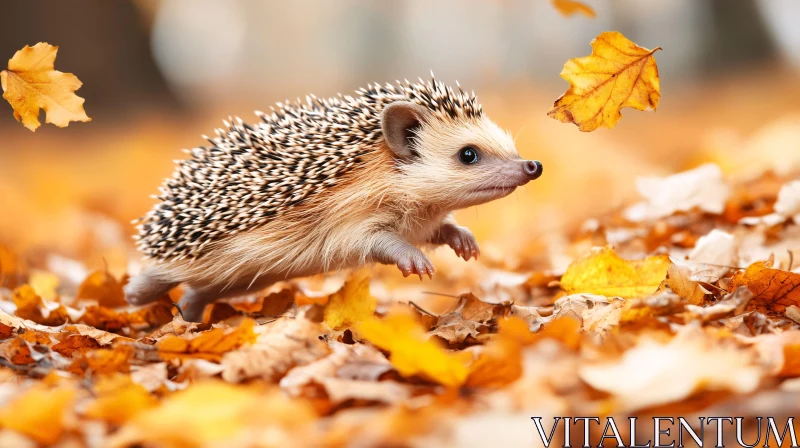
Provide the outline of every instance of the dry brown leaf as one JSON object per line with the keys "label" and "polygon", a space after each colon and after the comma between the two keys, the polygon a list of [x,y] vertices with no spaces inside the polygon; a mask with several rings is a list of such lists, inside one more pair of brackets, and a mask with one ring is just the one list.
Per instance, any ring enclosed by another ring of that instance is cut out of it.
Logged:
{"label": "dry brown leaf", "polygon": [[289,309],[294,303],[295,295],[295,291],[286,287],[280,291],[270,294],[264,298],[260,312],[261,315],[265,316],[278,317]]}
{"label": "dry brown leaf", "polygon": [[410,390],[408,386],[389,381],[378,381],[379,376],[394,369],[391,364],[380,352],[370,346],[358,344],[350,345],[339,343],[331,343],[332,352],[327,356],[311,363],[293,368],[280,381],[280,387],[291,396],[320,398],[327,397],[333,407],[347,400],[359,400],[392,403],[404,400],[410,396]]}
{"label": "dry brown leaf", "polygon": [[166,336],[158,342],[157,347],[160,356],[165,360],[187,358],[200,358],[215,361],[219,361],[228,352],[246,344],[254,342],[257,336],[254,330],[256,323],[251,319],[245,319],[238,327],[225,329],[221,328],[215,328],[195,335],[190,339],[170,334]]}
{"label": "dry brown leaf", "polygon": [[595,251],[582,259],[574,261],[567,269],[560,282],[562,287],[568,294],[583,293],[596,294],[611,297],[634,298],[652,294],[666,277],[667,270],[670,264],[669,257],[662,255],[651,256],[643,260],[623,260],[609,246]]}
{"label": "dry brown leaf", "polygon": [[302,318],[295,319],[283,318],[256,328],[254,343],[236,350],[226,350],[220,361],[223,366],[222,377],[225,381],[233,383],[255,378],[259,378],[276,382],[294,367],[307,364],[328,355],[329,350],[319,338],[323,331],[318,324]]}
{"label": "dry brown leaf", "polygon": [[436,322],[428,334],[432,336],[437,336],[450,343],[462,343],[467,337],[476,338],[481,332],[488,333],[488,323],[504,314],[506,306],[502,305],[483,302],[471,293],[461,295],[455,305],[449,310],[438,317]]}
{"label": "dry brown leaf", "polygon": [[38,296],[32,287],[28,285],[24,285],[14,290],[12,298],[17,308],[15,314],[22,318],[30,320],[36,323],[51,326],[59,326],[69,321],[68,311],[62,305],[58,304],[54,307],[50,307],[46,305],[42,298]]}
{"label": "dry brown leaf", "polygon": [[668,277],[663,283],[679,296],[686,300],[693,305],[701,305],[705,300],[706,292],[698,282],[691,280],[691,270],[684,266],[673,264],[668,268]]}
{"label": "dry brown leaf", "polygon": [[572,0],[551,0],[552,5],[564,16],[570,16],[576,14],[581,14],[594,19],[597,15],[593,9],[584,3]]}
{"label": "dry brown leaf", "polygon": [[788,307],[794,305],[800,305],[800,274],[771,268],[769,262],[757,262],[752,264],[744,271],[737,272],[731,280],[731,290],[741,286],[746,286],[753,293],[753,299],[750,303],[750,308],[765,309],[783,315]]}
{"label": "dry brown leaf", "polygon": [[654,54],[660,47],[653,50],[640,47],[626,38],[620,32],[604,32],[592,41],[592,55],[567,61],[560,76],[570,83],[570,87],[555,103],[548,115],[553,118],[566,123],[573,123],[582,131],[586,132],[595,130],[601,126],[613,128],[621,117],[620,108],[629,107],[644,111],[655,110],[660,99],[660,83]]}
{"label": "dry brown leaf", "polygon": [[83,104],[85,100],[73,93],[83,85],[73,74],[56,71],[54,67],[58,47],[41,42],[32,47],[26,46],[20,50],[9,60],[8,69],[0,72],[0,83],[4,92],[3,97],[14,107],[14,117],[30,130],[35,131],[40,125],[38,118],[41,108],[46,111],[46,122],[64,128],[72,121],[91,121],[84,111]]}

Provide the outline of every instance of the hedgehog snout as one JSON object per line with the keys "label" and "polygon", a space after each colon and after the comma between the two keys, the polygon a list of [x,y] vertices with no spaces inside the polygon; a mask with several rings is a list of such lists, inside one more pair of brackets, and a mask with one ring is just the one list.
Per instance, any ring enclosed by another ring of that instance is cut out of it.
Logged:
{"label": "hedgehog snout", "polygon": [[542,175],[543,171],[543,167],[541,163],[537,160],[527,160],[523,162],[523,170],[525,174],[528,178],[528,180],[536,180]]}

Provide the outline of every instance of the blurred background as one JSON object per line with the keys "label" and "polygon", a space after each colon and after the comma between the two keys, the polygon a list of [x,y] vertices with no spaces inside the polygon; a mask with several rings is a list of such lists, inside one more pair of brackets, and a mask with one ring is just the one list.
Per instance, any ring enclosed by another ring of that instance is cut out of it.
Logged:
{"label": "blurred background", "polygon": [[[488,259],[506,257],[535,239],[558,245],[553,235],[636,199],[634,180],[639,175],[665,175],[709,160],[720,163],[727,172],[743,175],[768,168],[787,171],[800,166],[800,26],[800,3],[792,0],[584,0],[597,12],[597,18],[563,17],[545,0],[409,0],[386,2],[359,0],[141,0],[137,1],[73,0],[60,2],[32,0],[7,3],[0,18],[0,60],[11,58],[21,47],[43,41],[60,46],[55,68],[76,74],[85,84],[78,92],[92,121],[61,129],[45,124],[34,134],[15,121],[9,104],[0,103],[0,243],[30,255],[34,264],[55,253],[122,273],[139,257],[130,248],[131,220],[141,215],[153,204],[150,197],[185,149],[204,144],[200,134],[211,134],[229,114],[255,121],[253,110],[266,110],[273,103],[313,93],[321,97],[350,92],[370,82],[435,77],[476,91],[486,113],[515,136],[522,157],[542,160],[546,175],[506,199],[460,212],[459,219],[475,231]],[[602,31],[618,30],[642,47],[663,47],[656,55],[662,79],[662,99],[656,114],[627,110],[617,127],[584,134],[545,115],[568,84],[558,77],[565,60],[590,54],[590,41]]]}

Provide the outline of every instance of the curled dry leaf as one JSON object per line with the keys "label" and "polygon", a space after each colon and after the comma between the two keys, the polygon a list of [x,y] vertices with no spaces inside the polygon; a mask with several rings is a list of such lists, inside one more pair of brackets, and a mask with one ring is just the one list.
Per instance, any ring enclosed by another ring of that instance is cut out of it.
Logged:
{"label": "curled dry leaf", "polygon": [[699,239],[694,248],[689,255],[689,260],[692,262],[686,264],[691,272],[691,280],[712,283],[717,281],[724,276],[730,271],[730,267],[735,266],[737,259],[737,249],[736,238],[730,233],[718,229],[714,229]]}
{"label": "curled dry leaf", "polygon": [[83,85],[73,74],[56,71],[54,67],[58,47],[41,42],[32,47],[26,46],[20,50],[9,60],[8,69],[0,72],[0,84],[4,92],[3,97],[13,106],[15,118],[30,130],[35,131],[40,125],[38,118],[41,108],[46,111],[46,121],[60,127],[65,127],[72,121],[80,121],[87,122],[92,120],[86,114],[83,107],[84,99],[73,93]]}
{"label": "curled dry leaf", "polygon": [[327,356],[311,363],[293,368],[280,381],[281,388],[292,396],[319,397],[323,396],[329,398],[333,407],[347,400],[361,400],[374,402],[393,403],[404,400],[412,394],[410,386],[390,381],[377,381],[380,376],[394,368],[380,352],[368,345],[350,345],[334,342],[331,346],[332,352]]}
{"label": "curled dry leaf", "polygon": [[28,319],[39,324],[50,326],[59,326],[69,321],[68,311],[62,305],[55,303],[50,303],[55,306],[48,306],[41,297],[39,297],[31,286],[27,285],[23,285],[14,291],[12,298],[17,308],[15,314],[21,318]]}
{"label": "curled dry leaf", "polygon": [[324,312],[324,320],[327,325],[335,330],[348,328],[371,317],[376,309],[377,301],[370,295],[369,286],[370,278],[369,269],[360,269],[352,274],[339,291],[330,296]]}
{"label": "curled dry leaf", "polygon": [[406,377],[420,375],[430,380],[446,386],[457,387],[463,384],[468,375],[467,362],[471,360],[471,355],[467,357],[447,352],[433,340],[428,339],[422,326],[410,313],[400,311],[396,311],[381,319],[372,318],[358,325],[358,334],[377,347],[390,352],[390,360],[400,374]]}
{"label": "curled dry leaf", "polygon": [[565,64],[560,76],[570,83],[570,87],[555,103],[548,115],[553,118],[566,123],[573,123],[582,131],[586,132],[595,130],[601,126],[613,128],[621,117],[620,108],[630,107],[640,110],[656,110],[660,96],[660,83],[654,53],[661,47],[651,50],[640,47],[617,32],[604,32],[592,41],[592,54],[586,57],[571,59]]}
{"label": "curled dry leaf", "polygon": [[552,5],[564,16],[570,16],[576,14],[580,14],[592,18],[596,17],[595,11],[587,5],[581,2],[573,0],[551,0]]}
{"label": "curled dry leaf", "polygon": [[243,347],[237,350],[229,350],[222,356],[221,363],[224,368],[222,372],[222,378],[229,382],[238,382],[250,379],[259,378],[276,382],[294,367],[307,364],[328,355],[329,350],[319,338],[323,331],[320,325],[303,318],[282,318],[270,323],[256,327],[254,343]]}
{"label": "curled dry leaf", "polygon": [[489,327],[489,322],[504,314],[506,306],[498,304],[492,304],[484,302],[471,293],[461,295],[455,305],[448,311],[439,316],[428,335],[437,336],[450,343],[463,343],[467,337],[476,338],[481,332],[488,333]]}
{"label": "curled dry leaf", "polygon": [[691,280],[691,272],[689,267],[673,264],[668,268],[668,278],[664,281],[664,285],[668,286],[672,291],[692,305],[699,305],[703,303],[705,299],[706,293],[705,289],[696,281]]}
{"label": "curled dry leaf", "polygon": [[627,260],[620,258],[609,246],[595,251],[584,258],[570,264],[560,282],[562,287],[567,294],[585,293],[596,294],[611,297],[634,298],[652,294],[666,277],[667,270],[670,264],[669,257],[665,255],[655,255],[642,260]]}

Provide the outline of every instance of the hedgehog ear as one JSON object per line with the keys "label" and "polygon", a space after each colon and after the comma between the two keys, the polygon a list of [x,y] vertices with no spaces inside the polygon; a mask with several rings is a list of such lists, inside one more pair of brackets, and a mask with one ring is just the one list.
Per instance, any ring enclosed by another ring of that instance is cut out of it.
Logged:
{"label": "hedgehog ear", "polygon": [[409,159],[414,155],[414,151],[412,147],[412,141],[415,135],[416,130],[420,127],[422,122],[426,119],[428,112],[426,108],[420,105],[407,101],[397,101],[387,105],[383,110],[381,114],[381,123],[382,131],[388,147],[396,156],[402,159]]}

